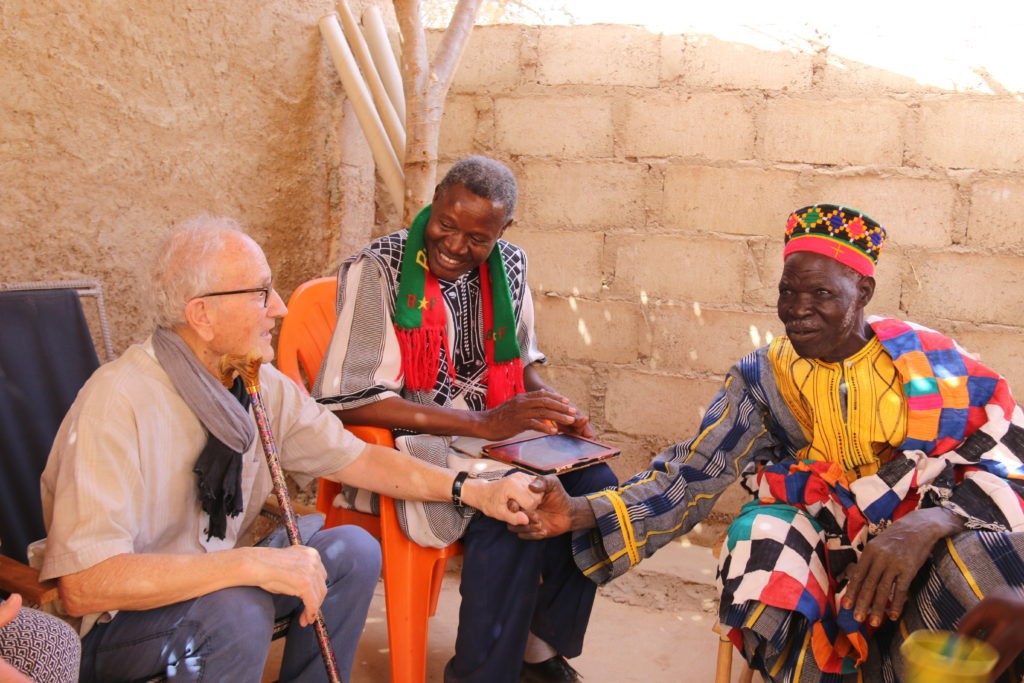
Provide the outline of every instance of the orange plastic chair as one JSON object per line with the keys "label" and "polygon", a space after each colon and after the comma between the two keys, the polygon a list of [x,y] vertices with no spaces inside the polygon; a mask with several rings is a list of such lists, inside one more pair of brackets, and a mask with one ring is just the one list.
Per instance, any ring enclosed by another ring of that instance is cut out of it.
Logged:
{"label": "orange plastic chair", "polygon": [[[399,526],[393,498],[380,495],[380,516],[333,506],[333,500],[341,490],[341,484],[321,478],[318,483],[317,510],[326,516],[326,528],[342,524],[353,524],[361,527],[381,540],[392,683],[424,683],[426,676],[426,651],[429,616],[434,616],[447,559],[462,554],[462,544],[457,542],[441,549],[422,547],[409,540]],[[314,383],[332,334],[336,319],[335,303],[336,281],[335,277],[322,277],[303,283],[292,293],[279,337],[276,366],[306,391]],[[365,442],[394,447],[391,433],[384,428],[348,425],[347,429]]]}

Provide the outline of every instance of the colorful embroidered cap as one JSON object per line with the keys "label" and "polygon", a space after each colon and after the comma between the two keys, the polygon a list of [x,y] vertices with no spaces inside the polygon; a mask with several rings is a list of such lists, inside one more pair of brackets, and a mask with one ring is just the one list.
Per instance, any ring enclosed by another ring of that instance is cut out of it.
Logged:
{"label": "colorful embroidered cap", "polygon": [[798,251],[809,251],[832,258],[866,276],[873,276],[876,263],[886,239],[886,230],[866,214],[851,208],[830,204],[818,204],[801,208],[792,213],[787,221],[783,259]]}

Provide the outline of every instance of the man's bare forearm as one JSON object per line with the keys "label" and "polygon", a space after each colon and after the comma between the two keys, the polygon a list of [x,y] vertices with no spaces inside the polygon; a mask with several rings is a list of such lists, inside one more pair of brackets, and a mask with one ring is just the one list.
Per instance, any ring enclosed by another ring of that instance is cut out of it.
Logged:
{"label": "man's bare forearm", "polygon": [[419,433],[449,436],[482,436],[477,433],[480,425],[479,413],[472,411],[447,408],[435,405],[423,405],[396,396],[355,408],[333,411],[346,424],[373,426],[391,429],[408,429]]}

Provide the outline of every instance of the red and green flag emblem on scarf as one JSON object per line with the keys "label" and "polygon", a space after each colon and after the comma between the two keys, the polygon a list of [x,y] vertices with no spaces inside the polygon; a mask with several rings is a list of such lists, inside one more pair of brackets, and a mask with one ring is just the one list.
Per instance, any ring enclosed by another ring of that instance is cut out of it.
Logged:
{"label": "red and green flag emblem on scarf", "polygon": [[[431,391],[438,380],[441,353],[448,354],[446,334],[446,314],[437,278],[430,272],[425,249],[424,231],[431,214],[431,207],[427,206],[416,216],[409,230],[400,270],[398,293],[395,308],[395,326],[400,348],[406,388],[415,391]],[[485,262],[479,266],[487,373],[487,408],[493,408],[524,390],[523,371],[516,324],[507,275],[499,249],[496,244]],[[454,376],[451,359],[447,362]]]}

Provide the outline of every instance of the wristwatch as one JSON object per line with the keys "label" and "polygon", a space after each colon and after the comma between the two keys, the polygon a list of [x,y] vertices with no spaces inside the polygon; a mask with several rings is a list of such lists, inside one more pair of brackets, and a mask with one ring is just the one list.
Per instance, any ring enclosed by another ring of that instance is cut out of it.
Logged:
{"label": "wristwatch", "polygon": [[467,478],[476,478],[476,474],[466,471],[460,471],[456,476],[453,482],[451,493],[452,497],[452,501],[458,511],[464,516],[468,516],[474,513],[472,509],[465,505],[462,499],[462,488],[464,483]]}

